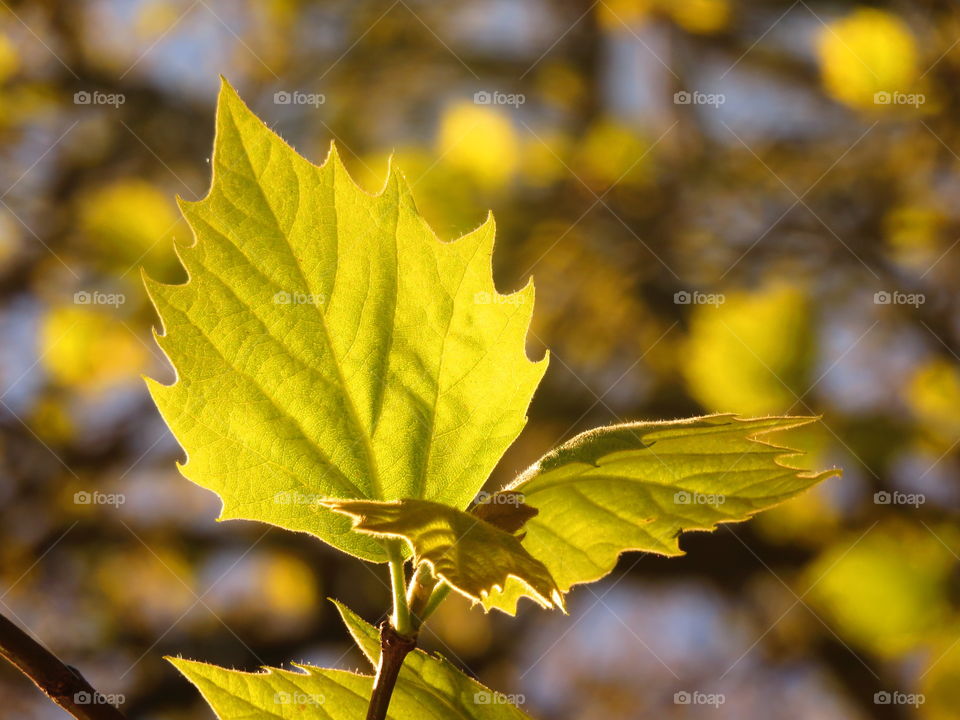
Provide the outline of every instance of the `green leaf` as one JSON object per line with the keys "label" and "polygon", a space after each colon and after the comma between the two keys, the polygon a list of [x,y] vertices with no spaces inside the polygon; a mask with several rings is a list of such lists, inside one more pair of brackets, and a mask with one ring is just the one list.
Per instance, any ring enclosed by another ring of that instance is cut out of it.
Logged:
{"label": "green leaf", "polygon": [[[442,657],[416,649],[407,656],[399,677],[398,686],[402,686],[405,692],[426,697],[432,694],[440,694],[451,707],[463,707],[469,712],[479,713],[467,716],[493,720],[521,720],[530,717],[511,704],[502,701],[507,698],[502,694],[491,690],[478,681],[466,675]],[[354,640],[374,668],[378,665],[380,653],[379,632],[342,603],[332,600]],[[481,715],[477,704],[487,706]],[[482,698],[491,702],[476,702]]]}
{"label": "green leaf", "polygon": [[544,564],[530,555],[517,537],[471,514],[440,504],[421,500],[405,499],[397,502],[352,501],[330,500],[323,503],[329,508],[353,517],[355,531],[381,538],[397,538],[406,540],[414,554],[416,563],[427,562],[436,576],[448,583],[455,590],[476,602],[483,602],[489,595],[505,588],[511,579],[517,590],[544,607],[564,607],[562,594]]}
{"label": "green leaf", "polygon": [[[248,673],[177,658],[167,659],[196,686],[221,720],[246,720],[269,717],[320,720],[360,720],[365,717],[372,686],[372,676],[295,664],[300,673],[270,667],[259,673]],[[393,720],[529,720],[529,716],[507,701],[512,698],[493,691],[466,675],[442,658],[416,650],[407,656],[392,697],[388,717]],[[377,630],[365,622],[340,603],[336,604],[352,635],[373,666],[379,661],[379,635]]]}
{"label": "green leaf", "polygon": [[[678,542],[680,532],[694,530],[711,531],[721,523],[738,522],[796,495],[839,471],[804,472],[783,462],[799,452],[764,441],[763,435],[811,423],[817,418],[785,417],[742,419],[726,413],[677,421],[632,423],[593,429],[556,448],[522,474],[507,490],[524,494],[525,502],[540,511],[525,523],[524,547],[547,567],[563,593],[574,585],[595,581],[610,573],[622,551],[637,550],[671,556],[682,554]],[[492,593],[484,604],[513,614],[522,589],[512,584],[501,593]]]}
{"label": "green leaf", "polygon": [[145,281],[165,328],[157,340],[177,371],[177,381],[168,387],[148,379],[151,395],[189,458],[180,469],[188,479],[219,494],[223,502],[220,519],[252,519],[311,534],[367,560],[386,560],[381,544],[350,530],[347,519],[318,505],[326,497],[379,499],[420,498],[465,508],[526,422],[526,408],[546,368],[546,359],[531,363],[524,348],[533,302],[533,283],[511,295],[500,295],[493,285],[491,263],[494,234],[493,218],[455,242],[441,242],[423,220],[399,171],[391,168],[380,195],[367,195],[350,179],[333,146],[322,167],[309,163],[269,130],[224,82],[218,104],[212,187],[204,200],[180,205],[196,237],[194,244],[177,246],[190,280],[181,286]]}
{"label": "green leaf", "polygon": [[[372,686],[372,677],[339,670],[326,669],[294,664],[302,673],[273,668],[258,673],[250,673],[227,669],[204,663],[175,658],[167,658],[181,673],[196,686],[220,720],[249,720],[253,718],[309,718],[313,720],[359,720],[365,716]],[[391,711],[389,718],[416,717]]]}

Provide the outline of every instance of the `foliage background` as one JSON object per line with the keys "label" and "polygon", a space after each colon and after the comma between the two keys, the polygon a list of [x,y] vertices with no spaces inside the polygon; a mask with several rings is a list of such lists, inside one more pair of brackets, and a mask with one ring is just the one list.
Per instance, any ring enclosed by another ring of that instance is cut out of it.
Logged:
{"label": "foliage background", "polygon": [[[879,3],[735,0],[228,2],[224,0],[6,0],[0,14],[0,608],[86,673],[104,692],[123,694],[131,718],[206,718],[197,695],[161,657],[172,653],[246,669],[298,660],[354,668],[362,666],[325,596],[337,596],[373,621],[388,603],[385,568],[360,565],[308,538],[250,523],[215,524],[217,499],[177,476],[178,450],[147,397],[139,375],[171,376],[149,335],[154,318],[140,285],[138,265],[169,281],[180,277],[171,242],[187,233],[172,198],[198,198],[207,188],[217,73],[226,75],[256,111],[301,152],[319,162],[334,137],[358,180],[375,190],[392,151],[438,234],[452,239],[495,211],[500,229],[496,271],[501,289],[517,288],[532,271],[539,290],[530,353],[553,352],[552,367],[532,406],[530,425],[493,478],[500,485],[557,442],[589,427],[619,419],[677,417],[709,411],[824,413],[824,428],[801,438],[816,465],[840,464],[845,476],[746,525],[683,539],[689,556],[675,560],[630,554],[607,581],[572,593],[569,619],[527,606],[517,621],[449,603],[431,624],[425,641],[504,692],[524,694],[524,709],[539,718],[768,718],[867,718],[953,718],[960,672],[960,614],[957,607],[960,405],[958,294],[960,9],[946,0]],[[0,667],[0,717],[63,717],[5,664]],[[680,691],[724,694],[720,707],[675,704]],[[923,705],[875,704],[877,692],[923,693]],[[476,104],[481,91],[524,95],[522,105]],[[277,93],[296,93],[313,104],[278,102]]]}

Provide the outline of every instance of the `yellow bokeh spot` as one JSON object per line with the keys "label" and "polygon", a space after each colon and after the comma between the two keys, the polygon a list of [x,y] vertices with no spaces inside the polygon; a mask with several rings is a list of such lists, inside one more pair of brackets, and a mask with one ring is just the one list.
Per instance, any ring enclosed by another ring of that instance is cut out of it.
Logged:
{"label": "yellow bokeh spot", "polygon": [[525,181],[531,185],[545,187],[570,174],[566,166],[567,162],[564,158],[569,152],[571,142],[566,136],[559,133],[544,131],[536,136],[530,135],[523,145],[522,154],[523,158],[522,169]]}
{"label": "yellow bokeh spot", "polygon": [[703,34],[715,33],[724,29],[728,23],[730,16],[730,8],[728,0],[667,0],[660,3],[678,25],[689,32]]}
{"label": "yellow bokeh spot", "polygon": [[139,180],[123,180],[85,194],[80,203],[79,224],[86,248],[94,249],[101,264],[112,270],[119,269],[124,273],[135,265],[142,264],[151,272],[160,270],[159,266],[173,261],[172,236],[176,229],[185,234],[185,227],[180,226],[179,214],[166,192],[147,182]]}
{"label": "yellow bokeh spot", "polygon": [[155,39],[170,31],[176,24],[183,11],[177,4],[166,0],[151,0],[141,5],[138,11],[134,27],[140,37],[146,39]]}
{"label": "yellow bokeh spot", "polygon": [[318,600],[318,595],[313,572],[302,560],[288,554],[280,554],[269,557],[263,564],[260,571],[259,586],[264,591],[263,599],[269,609],[280,614],[294,616],[308,616],[314,609]]}
{"label": "yellow bokeh spot", "polygon": [[[950,551],[928,531],[882,525],[861,538],[853,537],[832,547],[807,569],[807,582],[813,585],[808,594],[816,607],[830,618],[841,636],[868,650],[887,656],[900,654],[913,649],[941,627],[949,612],[948,583],[954,559]],[[956,538],[946,537],[943,541],[950,545]]]}
{"label": "yellow bokeh spot", "polygon": [[942,442],[952,443],[960,432],[960,369],[956,364],[945,359],[934,359],[917,369],[910,380],[907,390],[907,401],[917,417],[931,434]]}
{"label": "yellow bokeh spot", "polygon": [[606,0],[598,5],[598,20],[601,26],[610,29],[623,29],[624,25],[633,26],[646,20],[657,4],[657,0]]}
{"label": "yellow bokeh spot", "polygon": [[940,237],[945,221],[945,215],[936,208],[919,205],[903,205],[892,208],[883,218],[884,235],[891,255],[901,264],[924,271],[937,259]]}
{"label": "yellow bokeh spot", "polygon": [[189,561],[178,551],[151,543],[150,549],[134,547],[112,551],[100,552],[93,576],[101,592],[117,610],[117,616],[145,623],[168,622],[179,617],[196,602],[196,596],[192,590],[193,574]]}
{"label": "yellow bokeh spot", "polygon": [[631,128],[614,120],[600,120],[588,130],[581,142],[581,146],[576,162],[577,171],[588,181],[593,181],[594,185],[607,186],[614,184],[629,184],[643,181],[649,177],[648,152],[650,147]]}
{"label": "yellow bokeh spot", "polygon": [[64,306],[49,310],[40,328],[39,349],[42,364],[55,382],[87,392],[97,393],[123,383],[137,381],[148,360],[148,352],[144,345],[123,322],[103,310],[85,307]]}
{"label": "yellow bokeh spot", "polygon": [[0,82],[4,82],[10,78],[20,67],[20,57],[18,52],[9,37],[4,34],[0,33]]}
{"label": "yellow bokeh spot", "polygon": [[467,172],[481,185],[489,188],[503,186],[516,172],[519,144],[516,132],[506,112],[491,106],[462,102],[451,106],[445,111],[441,120],[437,141],[437,149],[442,161]]}
{"label": "yellow bokeh spot", "polygon": [[691,394],[708,410],[753,414],[784,413],[794,408],[798,395],[803,395],[812,356],[812,320],[808,301],[801,289],[786,285],[774,285],[755,292],[738,292],[725,295],[721,304],[696,304],[692,309],[689,338],[683,358],[683,370]]}
{"label": "yellow bokeh spot", "polygon": [[824,86],[833,97],[851,106],[861,108],[882,108],[890,105],[875,96],[879,93],[912,93],[918,78],[917,52],[915,40],[908,26],[897,15],[877,9],[859,8],[852,13],[825,26],[820,32],[816,45]]}

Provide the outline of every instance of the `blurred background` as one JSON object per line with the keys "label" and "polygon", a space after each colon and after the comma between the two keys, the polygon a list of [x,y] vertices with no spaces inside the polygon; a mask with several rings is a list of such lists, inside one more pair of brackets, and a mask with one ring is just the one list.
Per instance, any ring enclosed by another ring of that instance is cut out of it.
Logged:
{"label": "blurred background", "polygon": [[[421,209],[441,237],[450,240],[497,213],[497,286],[510,291],[534,274],[538,292],[529,353],[553,352],[551,367],[532,405],[528,427],[490,482],[498,487],[558,442],[590,427],[619,420],[672,418],[710,412],[824,414],[821,428],[795,437],[816,467],[842,465],[846,475],[745,525],[683,538],[687,556],[673,560],[628,553],[607,580],[572,592],[569,618],[525,605],[517,621],[451,600],[430,623],[424,641],[543,719],[656,718],[955,718],[960,700],[960,494],[957,445],[960,440],[960,202],[960,7],[946,0],[862,4],[821,0],[468,0],[462,1],[4,0],[0,12],[0,608],[108,693],[122,695],[130,718],[211,718],[196,692],[161,658],[172,653],[246,670],[298,660],[347,668],[364,667],[326,597],[337,596],[374,623],[388,604],[385,567],[360,564],[305,536],[249,522],[214,523],[220,502],[177,475],[179,450],[148,398],[140,374],[171,380],[171,372],[149,335],[156,319],[141,287],[140,268],[172,283],[181,278],[172,240],[188,235],[173,199],[197,199],[207,191],[218,73],[227,77],[256,112],[307,157],[320,162],[333,138],[360,184],[378,189],[391,153],[412,184]],[[9,666],[0,663],[0,718],[65,717]]]}

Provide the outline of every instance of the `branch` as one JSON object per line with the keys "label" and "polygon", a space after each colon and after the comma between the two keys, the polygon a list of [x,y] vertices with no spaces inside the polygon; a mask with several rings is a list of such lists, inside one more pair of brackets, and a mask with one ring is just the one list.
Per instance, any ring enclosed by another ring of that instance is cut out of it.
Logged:
{"label": "branch", "polygon": [[107,702],[107,698],[98,692],[75,670],[65,664],[6,617],[0,614],[0,656],[4,657],[29,678],[54,702],[79,720],[124,720],[124,715],[115,707]]}
{"label": "branch", "polygon": [[402,635],[396,631],[387,620],[380,624],[381,651],[366,720],[385,720],[391,697],[401,668],[408,653],[415,649],[417,641],[416,637]]}

